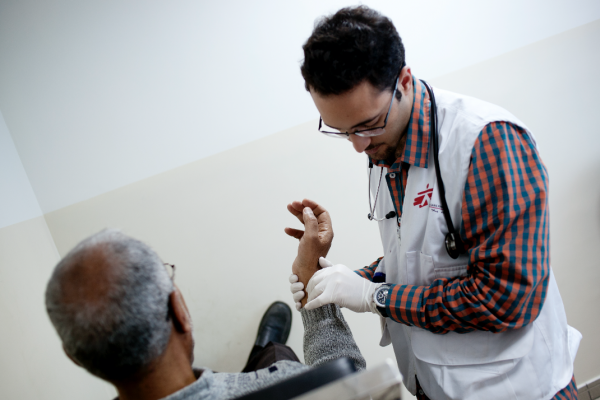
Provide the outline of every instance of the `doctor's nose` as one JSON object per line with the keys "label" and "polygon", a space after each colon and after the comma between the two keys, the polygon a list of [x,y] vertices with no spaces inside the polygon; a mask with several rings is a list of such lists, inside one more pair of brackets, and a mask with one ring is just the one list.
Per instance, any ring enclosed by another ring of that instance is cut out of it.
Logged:
{"label": "doctor's nose", "polygon": [[363,152],[370,144],[371,142],[371,138],[369,137],[364,137],[358,136],[354,134],[350,134],[348,139],[352,142],[354,149],[359,153]]}

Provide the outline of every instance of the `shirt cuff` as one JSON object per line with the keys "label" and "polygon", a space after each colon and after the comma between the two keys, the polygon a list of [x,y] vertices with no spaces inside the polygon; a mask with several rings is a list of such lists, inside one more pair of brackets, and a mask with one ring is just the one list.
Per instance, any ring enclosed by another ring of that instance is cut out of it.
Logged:
{"label": "shirt cuff", "polygon": [[422,286],[408,285],[392,285],[389,290],[387,299],[386,300],[386,311],[389,317],[395,321],[407,325],[412,326],[423,327],[419,319],[419,312],[421,308],[421,298],[426,287]]}

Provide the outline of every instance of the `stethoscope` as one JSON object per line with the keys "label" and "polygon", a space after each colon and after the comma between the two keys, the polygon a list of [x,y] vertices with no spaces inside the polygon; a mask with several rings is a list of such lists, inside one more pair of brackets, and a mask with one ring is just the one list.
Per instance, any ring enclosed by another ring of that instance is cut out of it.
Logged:
{"label": "stethoscope", "polygon": [[[455,230],[452,221],[445,196],[445,189],[440,170],[439,161],[439,150],[437,124],[437,110],[435,98],[432,89],[425,81],[421,80],[427,90],[431,100],[430,115],[430,126],[433,133],[432,137],[432,141],[435,169],[442,206],[442,211],[449,231],[445,238],[445,246],[448,253],[451,258],[456,259],[464,251],[464,247],[461,238]],[[386,214],[384,218],[376,218],[375,213],[375,209],[377,202],[383,172],[382,168],[373,206],[371,206],[371,176],[373,165],[369,159],[369,204],[370,212],[367,219],[374,221],[382,221],[396,217],[396,211],[391,211]]]}

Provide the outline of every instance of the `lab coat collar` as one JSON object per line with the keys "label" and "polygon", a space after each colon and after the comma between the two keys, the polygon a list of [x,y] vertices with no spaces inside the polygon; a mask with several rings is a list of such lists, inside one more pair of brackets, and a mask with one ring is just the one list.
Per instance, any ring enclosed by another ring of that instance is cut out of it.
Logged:
{"label": "lab coat collar", "polygon": [[391,171],[399,171],[403,162],[421,168],[427,168],[428,164],[428,153],[430,133],[430,100],[429,95],[424,85],[420,80],[413,77],[414,99],[410,118],[408,124],[406,133],[407,137],[403,154],[391,165],[387,165],[384,160],[371,160],[375,165],[387,168]]}

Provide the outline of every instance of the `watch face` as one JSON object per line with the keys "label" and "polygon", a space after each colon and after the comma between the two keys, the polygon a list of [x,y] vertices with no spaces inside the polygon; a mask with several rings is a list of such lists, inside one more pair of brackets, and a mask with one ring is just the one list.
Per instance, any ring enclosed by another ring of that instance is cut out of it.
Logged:
{"label": "watch face", "polygon": [[378,289],[376,296],[377,303],[382,306],[385,306],[386,299],[387,297],[388,287],[385,287],[385,286]]}

